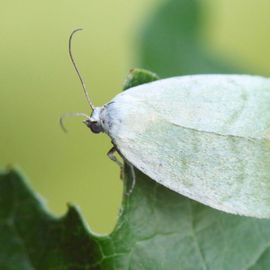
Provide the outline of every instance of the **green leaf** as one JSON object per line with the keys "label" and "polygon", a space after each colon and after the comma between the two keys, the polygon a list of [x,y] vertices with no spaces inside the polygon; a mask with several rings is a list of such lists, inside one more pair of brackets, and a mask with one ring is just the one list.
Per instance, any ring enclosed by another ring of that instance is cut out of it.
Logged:
{"label": "green leaf", "polygon": [[11,269],[47,269],[84,269],[91,262],[93,258],[97,259],[101,256],[93,237],[89,233],[82,221],[78,212],[75,207],[70,205],[67,214],[61,218],[57,218],[48,213],[38,195],[33,193],[18,172],[14,170],[11,170],[0,174],[0,270]]}
{"label": "green leaf", "polygon": [[[270,222],[266,220],[259,220],[226,214],[187,199],[157,184],[136,170],[136,185],[131,195],[124,195],[123,208],[117,225],[114,231],[109,236],[97,236],[90,232],[83,222],[75,206],[70,206],[66,215],[61,218],[54,217],[47,212],[37,195],[32,192],[18,172],[12,170],[0,175],[0,270],[15,269],[37,269],[41,270],[56,269],[133,269],[157,270],[162,269],[226,269],[230,270],[249,269],[269,269],[270,259]],[[125,181],[130,181],[131,175],[127,167]]]}
{"label": "green leaf", "polygon": [[131,69],[123,85],[123,90],[125,90],[132,87],[138,86],[138,85],[154,81],[159,79],[158,75],[150,71],[142,69],[134,68],[136,69]]}

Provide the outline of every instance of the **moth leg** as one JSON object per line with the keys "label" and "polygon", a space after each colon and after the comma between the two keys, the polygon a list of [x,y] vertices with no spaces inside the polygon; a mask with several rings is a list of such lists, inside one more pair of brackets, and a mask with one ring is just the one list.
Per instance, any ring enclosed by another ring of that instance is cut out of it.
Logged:
{"label": "moth leg", "polygon": [[115,146],[114,146],[108,151],[107,156],[118,165],[121,169],[122,171],[123,167],[123,163],[118,160],[114,154],[116,151],[117,153],[117,150]]}
{"label": "moth leg", "polygon": [[[108,152],[107,155],[110,159],[116,163],[120,168],[120,175],[121,179],[123,179],[124,171],[124,164],[118,160],[114,154],[116,151],[117,153],[117,149],[114,145]],[[131,186],[128,191],[125,192],[125,193],[128,197],[132,192],[134,189],[136,182],[136,177],[134,167],[132,164],[127,161],[125,162],[130,168],[132,180]]]}
{"label": "moth leg", "polygon": [[124,179],[124,164],[118,160],[114,154],[116,151],[117,153],[117,148],[114,146],[108,151],[107,156],[120,167],[120,178],[121,180]]}
{"label": "moth leg", "polygon": [[126,165],[127,163],[130,168],[132,180],[131,186],[130,186],[129,190],[128,190],[124,193],[128,196],[133,192],[136,182],[136,177],[134,167],[132,164],[127,161],[126,160]]}

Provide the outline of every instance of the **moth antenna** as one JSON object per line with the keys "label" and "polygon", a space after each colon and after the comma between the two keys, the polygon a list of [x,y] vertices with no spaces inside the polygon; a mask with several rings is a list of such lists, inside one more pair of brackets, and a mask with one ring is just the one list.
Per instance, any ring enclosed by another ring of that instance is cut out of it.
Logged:
{"label": "moth antenna", "polygon": [[86,119],[90,117],[88,115],[84,113],[75,112],[73,113],[66,113],[61,116],[59,120],[60,125],[63,130],[63,131],[67,133],[69,131],[66,128],[64,124],[64,120],[68,117],[85,117]]}
{"label": "moth antenna", "polygon": [[92,110],[95,108],[89,96],[87,88],[83,79],[77,66],[72,53],[72,39],[74,34],[79,31],[83,30],[82,28],[78,28],[78,29],[73,30],[71,34],[70,33],[69,42],[69,55],[74,68],[78,76],[84,91],[85,96]]}

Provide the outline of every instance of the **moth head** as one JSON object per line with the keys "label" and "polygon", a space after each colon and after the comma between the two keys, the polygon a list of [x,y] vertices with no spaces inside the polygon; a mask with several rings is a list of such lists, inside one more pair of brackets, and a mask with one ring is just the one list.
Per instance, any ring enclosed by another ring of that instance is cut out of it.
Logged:
{"label": "moth head", "polygon": [[95,107],[90,117],[87,117],[83,122],[93,133],[97,134],[104,131],[101,124],[100,116],[100,112],[101,108],[97,107]]}

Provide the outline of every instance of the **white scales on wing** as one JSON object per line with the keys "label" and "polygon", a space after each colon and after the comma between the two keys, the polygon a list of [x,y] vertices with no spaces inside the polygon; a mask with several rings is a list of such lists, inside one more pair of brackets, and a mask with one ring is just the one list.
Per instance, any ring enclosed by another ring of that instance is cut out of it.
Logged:
{"label": "white scales on wing", "polygon": [[270,80],[262,77],[242,75],[197,75],[165,79],[132,88],[118,95],[101,110],[100,119],[104,121],[102,126],[124,158],[157,182],[179,193],[215,208],[228,212],[251,216],[264,217],[270,217],[270,143],[267,138],[268,129],[270,125]]}

